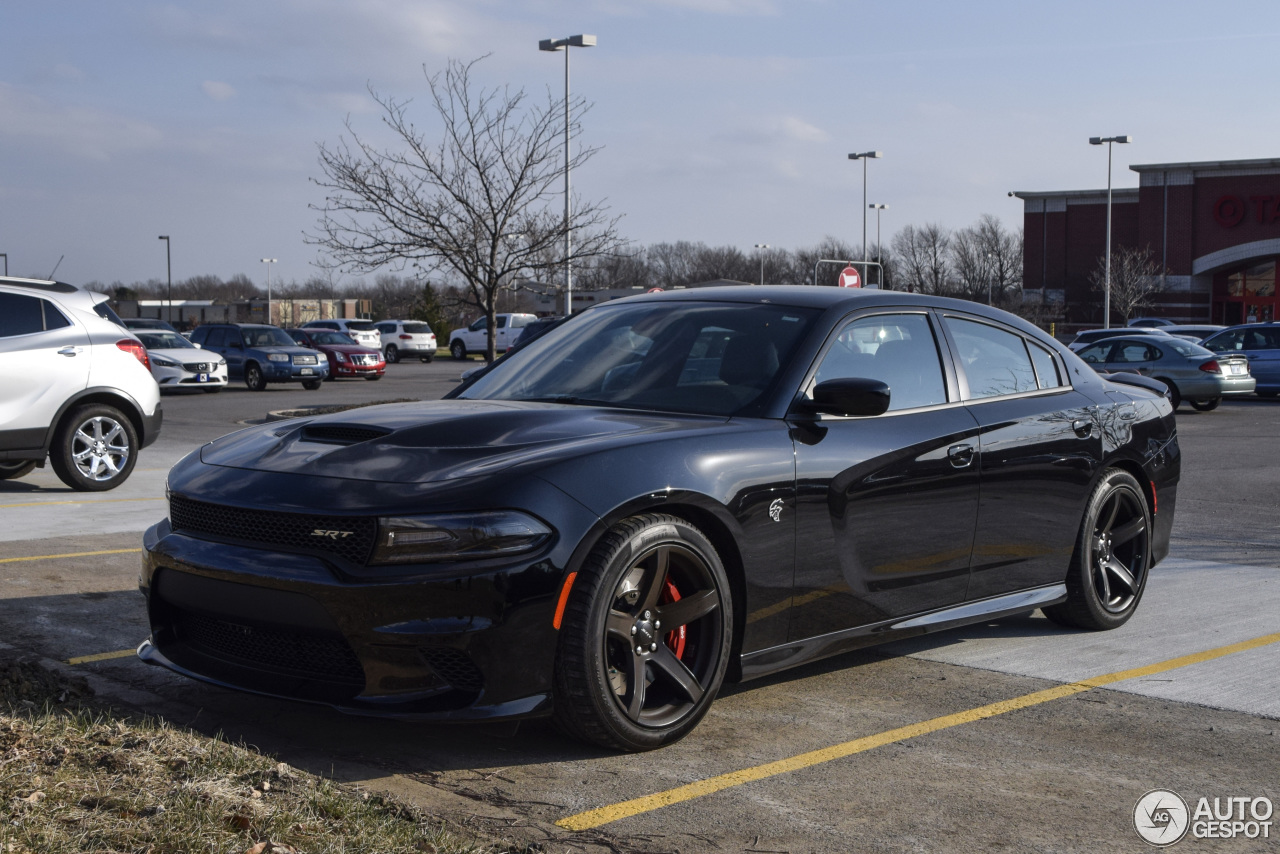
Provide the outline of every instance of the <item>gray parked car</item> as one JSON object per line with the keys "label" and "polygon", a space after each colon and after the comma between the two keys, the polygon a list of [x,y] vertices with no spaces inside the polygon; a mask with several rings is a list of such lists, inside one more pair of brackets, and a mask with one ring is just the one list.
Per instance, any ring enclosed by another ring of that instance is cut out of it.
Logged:
{"label": "gray parked car", "polygon": [[1080,350],[1077,355],[1099,372],[1132,372],[1158,380],[1166,385],[1170,401],[1176,410],[1182,399],[1187,399],[1195,410],[1208,411],[1217,408],[1223,396],[1239,396],[1255,392],[1256,383],[1250,373],[1248,360],[1241,356],[1223,356],[1187,340],[1170,336],[1134,335],[1103,340]]}
{"label": "gray parked car", "polygon": [[1102,340],[1115,338],[1123,336],[1128,337],[1140,335],[1147,335],[1167,337],[1167,333],[1161,328],[1114,327],[1105,329],[1090,329],[1079,332],[1069,345],[1069,349],[1078,353],[1087,346]]}
{"label": "gray parked car", "polygon": [[1161,327],[1161,331],[1174,336],[1191,340],[1197,343],[1201,343],[1209,337],[1224,329],[1224,326],[1215,324],[1181,324],[1172,326]]}
{"label": "gray parked car", "polygon": [[1238,355],[1247,359],[1257,384],[1257,394],[1261,397],[1275,397],[1280,394],[1280,324],[1273,321],[1230,327],[1204,341],[1203,346],[1221,355]]}

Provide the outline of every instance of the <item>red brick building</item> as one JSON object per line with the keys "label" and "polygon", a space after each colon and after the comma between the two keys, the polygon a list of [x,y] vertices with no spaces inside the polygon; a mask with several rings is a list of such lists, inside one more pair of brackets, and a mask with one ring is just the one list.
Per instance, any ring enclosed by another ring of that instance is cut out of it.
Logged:
{"label": "red brick building", "polygon": [[[1139,188],[1112,189],[1112,245],[1145,249],[1156,266],[1165,272],[1165,290],[1156,296],[1151,314],[1180,322],[1229,324],[1277,319],[1276,274],[1280,251],[1280,159],[1130,165],[1139,175]],[[1106,189],[1077,191],[1013,193],[1024,201],[1024,290],[1029,300],[1038,292],[1064,303],[1065,321],[1072,325],[1102,325],[1102,295],[1094,290],[1089,279],[1105,253]]]}

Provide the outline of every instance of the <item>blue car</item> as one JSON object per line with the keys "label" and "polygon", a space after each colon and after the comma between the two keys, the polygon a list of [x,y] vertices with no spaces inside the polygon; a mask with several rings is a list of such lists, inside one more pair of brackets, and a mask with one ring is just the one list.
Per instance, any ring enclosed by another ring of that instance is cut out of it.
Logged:
{"label": "blue car", "polygon": [[282,328],[264,324],[212,324],[198,327],[192,334],[192,342],[209,351],[222,355],[227,362],[229,379],[242,379],[250,390],[261,391],[270,383],[300,382],[308,390],[318,390],[329,372],[327,358],[316,351],[299,346]]}
{"label": "blue car", "polygon": [[1256,392],[1260,397],[1275,397],[1280,394],[1280,324],[1273,322],[1247,324],[1230,327],[1204,340],[1201,345],[1221,355],[1241,354],[1248,358],[1250,371],[1257,383]]}

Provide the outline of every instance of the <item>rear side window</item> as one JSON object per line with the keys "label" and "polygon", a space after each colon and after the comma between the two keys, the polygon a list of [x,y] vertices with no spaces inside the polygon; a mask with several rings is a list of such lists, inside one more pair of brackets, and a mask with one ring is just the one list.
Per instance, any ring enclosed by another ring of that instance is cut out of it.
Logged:
{"label": "rear side window", "polygon": [[43,307],[45,301],[36,297],[20,294],[0,293],[0,337],[10,337],[46,331]]}
{"label": "rear side window", "polygon": [[1043,389],[1063,386],[1056,362],[1049,350],[1033,342],[1027,342],[1036,374],[1039,387]]}
{"label": "rear side window", "polygon": [[211,347],[226,347],[228,330],[224,328],[219,329],[215,329],[208,333],[207,345]]}
{"label": "rear side window", "polygon": [[946,322],[959,350],[959,361],[968,382],[969,400],[1032,391],[1038,388],[1035,372],[1023,338],[1018,335],[986,324],[949,316]]}
{"label": "rear side window", "polygon": [[[46,331],[70,326],[71,322],[53,304],[46,300],[41,300],[44,318],[44,324]],[[118,317],[104,302],[99,304],[108,313],[104,317],[119,325],[123,325]]]}

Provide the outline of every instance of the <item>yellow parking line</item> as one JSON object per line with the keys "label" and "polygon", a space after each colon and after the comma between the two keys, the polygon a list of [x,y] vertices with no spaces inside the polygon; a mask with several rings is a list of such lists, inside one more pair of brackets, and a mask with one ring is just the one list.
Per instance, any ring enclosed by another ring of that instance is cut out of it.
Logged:
{"label": "yellow parking line", "polygon": [[132,553],[140,553],[142,548],[131,548],[127,549],[119,549],[81,552],[8,558],[0,558],[0,564],[53,559]]}
{"label": "yellow parking line", "polygon": [[125,649],[116,651],[77,657],[67,659],[65,663],[72,665],[124,658],[135,655],[136,649]]}
{"label": "yellow parking line", "polygon": [[165,501],[163,497],[157,498],[120,498],[88,500],[45,501],[41,502],[15,503],[0,503],[0,509],[18,507],[46,506],[55,505],[70,505],[125,502],[160,501]]}
{"label": "yellow parking line", "polygon": [[716,776],[658,793],[580,813],[557,821],[556,825],[570,830],[581,831],[737,786],[864,752],[892,743],[1048,702],[1126,680],[1168,671],[1279,642],[1280,632],[1245,641],[1163,661],[1151,665],[1103,675],[1063,685],[861,738],[765,764]]}

